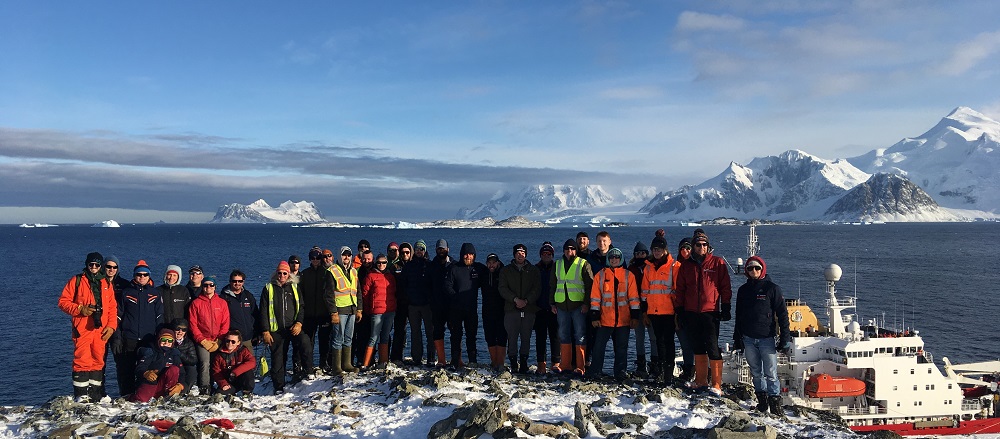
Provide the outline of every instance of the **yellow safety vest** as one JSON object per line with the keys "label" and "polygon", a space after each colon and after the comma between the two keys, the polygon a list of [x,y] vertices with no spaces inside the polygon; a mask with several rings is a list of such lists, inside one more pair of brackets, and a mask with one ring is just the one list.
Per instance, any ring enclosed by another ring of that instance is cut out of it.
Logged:
{"label": "yellow safety vest", "polygon": [[555,303],[561,303],[567,301],[568,295],[568,301],[577,302],[583,302],[585,297],[584,284],[582,276],[583,262],[583,258],[577,257],[571,262],[569,273],[565,268],[563,257],[555,261],[555,267],[557,278],[557,286],[554,298]]}
{"label": "yellow safety vest", "polygon": [[350,276],[344,272],[342,267],[339,264],[335,264],[329,268],[335,280],[335,306],[339,308],[344,307],[357,306],[357,285],[358,275],[357,270],[353,267],[349,269]]}
{"label": "yellow safety vest", "polygon": [[[267,288],[268,296],[267,298],[269,306],[268,308],[269,312],[269,332],[275,332],[279,330],[274,311],[275,306],[273,298],[274,286],[273,282],[267,282]],[[300,303],[297,285],[293,283],[292,288],[294,298],[296,305],[295,315],[293,316],[293,320],[298,320],[298,316],[300,308]]]}

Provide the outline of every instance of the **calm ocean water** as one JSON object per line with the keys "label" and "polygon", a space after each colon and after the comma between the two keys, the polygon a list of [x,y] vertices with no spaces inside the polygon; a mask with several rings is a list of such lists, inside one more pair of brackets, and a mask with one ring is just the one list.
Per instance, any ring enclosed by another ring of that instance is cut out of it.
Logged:
{"label": "calm ocean water", "polygon": [[[3,368],[0,405],[41,404],[54,396],[71,394],[70,366],[72,356],[69,319],[55,305],[66,279],[81,271],[88,251],[117,255],[127,275],[138,259],[146,259],[158,284],[168,263],[186,268],[197,263],[224,284],[231,269],[239,268],[247,273],[247,287],[257,294],[279,261],[294,253],[304,257],[313,245],[335,249],[344,244],[354,249],[361,238],[370,240],[377,254],[391,241],[408,242],[424,239],[431,247],[438,238],[446,238],[455,256],[463,241],[475,243],[480,262],[492,251],[508,262],[513,244],[524,243],[529,247],[529,260],[537,262],[537,251],[543,241],[552,241],[556,247],[582,229],[566,228],[507,230],[434,229],[418,230],[296,228],[285,225],[125,225],[119,229],[76,226],[31,229],[0,225],[0,249],[14,261],[13,277],[0,284],[0,317],[5,333],[0,339],[0,362]],[[832,262],[841,265],[845,274],[838,286],[841,296],[858,292],[860,320],[884,317],[888,324],[920,330],[928,349],[938,359],[944,356],[957,363],[1000,358],[1000,348],[994,328],[999,308],[995,290],[1000,283],[1000,223],[970,223],[966,224],[928,224],[762,226],[757,229],[768,271],[789,298],[800,298],[815,305],[824,302],[823,269]],[[705,226],[716,252],[735,264],[737,257],[745,257],[746,227]],[[625,227],[608,229],[614,243],[629,255],[638,240],[648,245],[657,227]],[[667,227],[667,239],[674,254],[678,240],[691,234],[693,228]],[[731,325],[723,327],[721,340],[731,338]],[[114,378],[109,379],[109,392],[117,394]],[[586,228],[592,238],[602,229]],[[488,359],[484,345],[479,357]],[[734,277],[734,289],[743,281]]]}

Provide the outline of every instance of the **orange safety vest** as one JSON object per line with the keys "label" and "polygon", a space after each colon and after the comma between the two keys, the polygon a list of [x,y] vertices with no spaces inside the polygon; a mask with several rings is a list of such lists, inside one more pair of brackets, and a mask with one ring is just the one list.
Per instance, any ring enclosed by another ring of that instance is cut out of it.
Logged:
{"label": "orange safety vest", "polygon": [[[595,277],[591,292],[591,310],[600,311],[600,325],[606,327],[621,327],[630,325],[631,317],[631,310],[637,310],[641,307],[634,276],[625,267],[621,266],[616,268],[607,267],[601,270]],[[618,289],[614,288],[616,278],[618,282]]]}
{"label": "orange safety vest", "polygon": [[653,262],[647,260],[644,268],[641,292],[641,300],[647,303],[647,314],[654,315],[671,315],[675,313],[674,306],[676,297],[673,290],[679,264],[668,253],[666,262],[657,269]]}

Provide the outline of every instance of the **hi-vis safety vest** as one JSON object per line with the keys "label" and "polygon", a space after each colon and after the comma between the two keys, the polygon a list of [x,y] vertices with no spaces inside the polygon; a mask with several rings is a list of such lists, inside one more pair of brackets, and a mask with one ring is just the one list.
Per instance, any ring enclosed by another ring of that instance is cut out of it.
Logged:
{"label": "hi-vis safety vest", "polygon": [[675,279],[674,275],[678,268],[675,260],[668,253],[666,262],[657,269],[653,262],[647,261],[644,268],[641,292],[641,300],[647,303],[647,314],[656,315],[671,315],[675,313],[674,308],[675,295],[673,290]]}
{"label": "hi-vis safety vest", "polygon": [[557,279],[557,285],[553,300],[557,303],[561,303],[567,301],[568,295],[568,301],[577,302],[583,302],[585,297],[584,284],[582,275],[583,263],[583,259],[577,256],[570,265],[568,274],[564,264],[566,262],[561,258],[555,261],[555,267]]}
{"label": "hi-vis safety vest", "polygon": [[335,299],[335,306],[339,308],[344,307],[357,306],[357,286],[358,274],[355,268],[349,268],[349,275],[343,271],[339,264],[335,264],[329,268],[335,280],[335,289],[334,293]]}
{"label": "hi-vis safety vest", "polygon": [[[639,297],[635,281],[634,275],[622,266],[613,268],[609,267],[602,270],[595,277],[592,289],[590,310],[595,311],[600,311],[600,325],[607,327],[616,327],[629,326],[631,318],[631,310],[640,310]],[[616,277],[618,281],[617,289],[615,287]]]}
{"label": "hi-vis safety vest", "polygon": [[[272,282],[268,282],[267,287],[267,291],[268,295],[267,300],[269,304],[268,311],[269,309],[269,332],[275,332],[279,330],[277,321],[274,312],[275,304],[273,298],[274,294],[274,285]],[[301,306],[297,286],[294,282],[292,285],[292,289],[296,307],[295,315],[293,316],[293,320],[298,320],[298,317]]]}

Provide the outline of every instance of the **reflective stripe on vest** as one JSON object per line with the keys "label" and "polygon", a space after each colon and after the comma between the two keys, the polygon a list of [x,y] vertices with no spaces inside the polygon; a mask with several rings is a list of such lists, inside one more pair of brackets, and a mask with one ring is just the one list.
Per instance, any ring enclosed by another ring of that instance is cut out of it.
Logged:
{"label": "reflective stripe on vest", "polygon": [[351,274],[350,278],[337,263],[329,268],[336,282],[334,294],[335,296],[335,306],[339,308],[344,307],[357,306],[357,270],[353,268],[349,268]]}
{"label": "reflective stripe on vest", "polygon": [[583,259],[577,256],[570,266],[570,272],[567,273],[564,265],[565,261],[561,258],[557,260],[555,267],[557,278],[557,286],[554,298],[555,303],[561,303],[567,301],[567,295],[569,301],[576,302],[580,302],[584,300],[584,285],[582,277]]}
{"label": "reflective stripe on vest", "polygon": [[[275,306],[273,298],[274,284],[268,281],[267,287],[269,308],[270,331],[275,332],[279,330],[274,311]],[[293,320],[298,320],[299,309],[300,309],[299,303],[300,303],[297,289],[297,285],[293,283],[292,286],[293,295],[296,305],[295,315],[293,316]]]}
{"label": "reflective stripe on vest", "polygon": [[604,287],[605,275],[606,270],[601,270],[596,281],[600,286],[601,296],[598,298],[591,297],[591,310],[599,310],[602,306],[607,308],[622,307],[628,307],[632,309],[639,309],[639,305],[638,300],[628,298],[628,285],[631,274],[626,270],[624,278],[624,282],[619,282],[619,291],[606,291]]}

